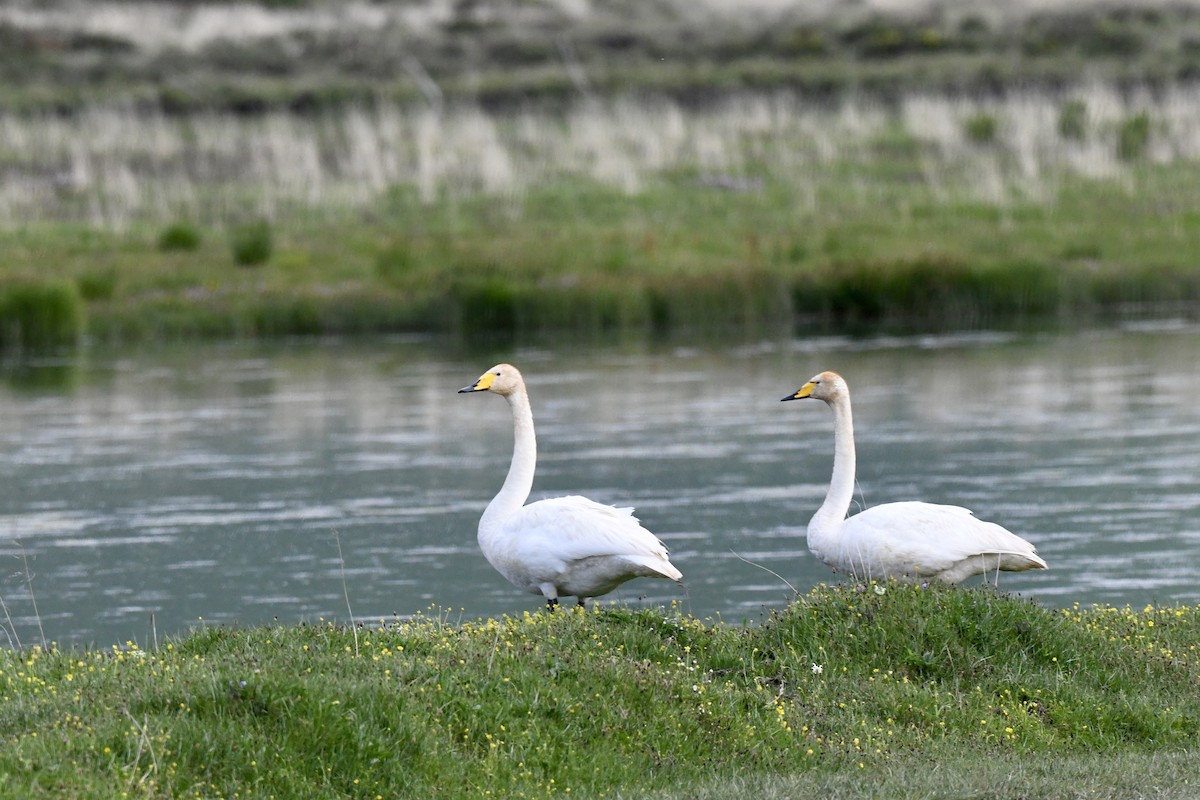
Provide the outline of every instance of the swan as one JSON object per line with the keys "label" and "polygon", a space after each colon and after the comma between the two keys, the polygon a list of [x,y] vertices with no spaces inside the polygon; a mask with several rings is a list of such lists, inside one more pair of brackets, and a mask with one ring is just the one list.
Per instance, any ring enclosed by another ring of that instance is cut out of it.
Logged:
{"label": "swan", "polygon": [[816,376],[781,401],[809,398],[821,399],[832,409],[834,417],[834,455],[832,480],[826,498],[806,528],[808,545],[814,556],[837,571],[849,572],[857,580],[889,578],[934,578],[955,584],[973,575],[999,571],[1023,571],[1048,567],[1032,544],[997,524],[977,519],[970,510],[961,507],[913,501],[879,505],[847,518],[855,481],[856,459],[849,388],[845,380],[835,372],[826,371]]}
{"label": "swan", "polygon": [[586,598],[603,595],[634,577],[665,578],[680,582],[683,574],[669,561],[667,547],[633,516],[633,509],[603,505],[577,495],[546,499],[525,505],[532,486],[536,463],[536,441],[530,403],[522,374],[511,364],[499,364],[486,371],[474,384],[460,389],[459,393],[488,391],[506,398],[512,412],[514,435],[513,457],[503,487],[486,508],[478,525],[478,543],[488,562],[517,588],[544,596],[550,609],[557,606],[559,596],[575,596],[582,608]]}

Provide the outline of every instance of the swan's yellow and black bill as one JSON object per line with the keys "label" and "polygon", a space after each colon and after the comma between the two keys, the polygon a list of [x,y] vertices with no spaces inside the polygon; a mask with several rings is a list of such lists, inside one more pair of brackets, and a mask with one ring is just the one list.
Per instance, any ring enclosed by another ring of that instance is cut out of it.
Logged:
{"label": "swan's yellow and black bill", "polygon": [[794,393],[781,399],[781,401],[786,401],[798,399],[802,399],[810,397],[812,392],[815,388],[816,384],[813,382],[809,382]]}
{"label": "swan's yellow and black bill", "polygon": [[459,389],[457,393],[465,393],[481,391],[487,391],[492,385],[498,374],[492,372],[485,373],[472,385]]}

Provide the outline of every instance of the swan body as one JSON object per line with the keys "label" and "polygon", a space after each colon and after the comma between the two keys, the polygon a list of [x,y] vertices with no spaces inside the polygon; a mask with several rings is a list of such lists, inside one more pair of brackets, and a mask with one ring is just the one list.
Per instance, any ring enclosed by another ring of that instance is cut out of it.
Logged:
{"label": "swan body", "polygon": [[967,508],[914,501],[882,504],[847,518],[855,481],[856,461],[849,389],[844,379],[835,372],[822,372],[783,401],[813,397],[825,401],[834,413],[834,460],[832,480],[825,501],[809,523],[807,531],[808,546],[813,555],[836,570],[849,573],[859,580],[933,578],[954,584],[974,575],[1000,571],[1023,571],[1048,567],[1032,544],[999,525],[976,518]]}
{"label": "swan body", "polygon": [[633,509],[603,505],[577,495],[542,500],[526,505],[536,467],[536,441],[530,403],[521,373],[510,364],[500,364],[485,372],[473,385],[459,389],[460,393],[488,391],[505,397],[512,411],[514,430],[513,458],[504,485],[482,514],[478,529],[478,544],[489,563],[518,589],[544,596],[552,608],[561,596],[575,596],[582,607],[586,598],[603,595],[636,576],[681,580],[681,573],[669,560],[667,548],[633,516]]}

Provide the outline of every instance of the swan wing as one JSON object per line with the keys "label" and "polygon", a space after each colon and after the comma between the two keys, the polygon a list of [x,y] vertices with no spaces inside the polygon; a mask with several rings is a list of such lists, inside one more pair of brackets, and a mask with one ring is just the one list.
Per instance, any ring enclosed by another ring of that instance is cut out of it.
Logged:
{"label": "swan wing", "polygon": [[522,507],[504,520],[505,540],[510,557],[524,565],[526,570],[543,575],[560,574],[570,571],[572,565],[595,559],[618,558],[641,565],[663,577],[678,580],[682,574],[668,561],[668,550],[654,534],[640,525],[631,508],[621,508],[600,504],[580,496],[567,496],[538,501]]}
{"label": "swan wing", "polygon": [[667,558],[668,549],[652,532],[641,526],[631,507],[617,507],[601,504],[580,496],[567,496],[535,502],[523,508],[529,515],[528,519],[545,533],[566,560],[577,560],[602,556],[634,556]]}
{"label": "swan wing", "polygon": [[873,507],[844,521],[835,557],[847,567],[855,564],[854,573],[883,577],[889,575],[934,575],[945,572],[966,559],[982,555],[1013,556],[1030,560],[1030,567],[1045,566],[1031,544],[997,524],[978,519],[967,508],[913,501],[886,504]]}

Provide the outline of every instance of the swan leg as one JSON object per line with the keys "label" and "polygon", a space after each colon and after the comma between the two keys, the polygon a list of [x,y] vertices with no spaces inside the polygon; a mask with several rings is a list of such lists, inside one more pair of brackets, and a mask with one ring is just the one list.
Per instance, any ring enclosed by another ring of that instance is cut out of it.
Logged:
{"label": "swan leg", "polygon": [[577,602],[578,607],[582,608],[586,608],[585,602],[585,598],[581,596],[577,598],[578,600],[578,604]]}
{"label": "swan leg", "polygon": [[552,611],[558,606],[558,589],[553,583],[547,582],[540,585],[539,588],[545,599],[546,597],[548,609]]}

